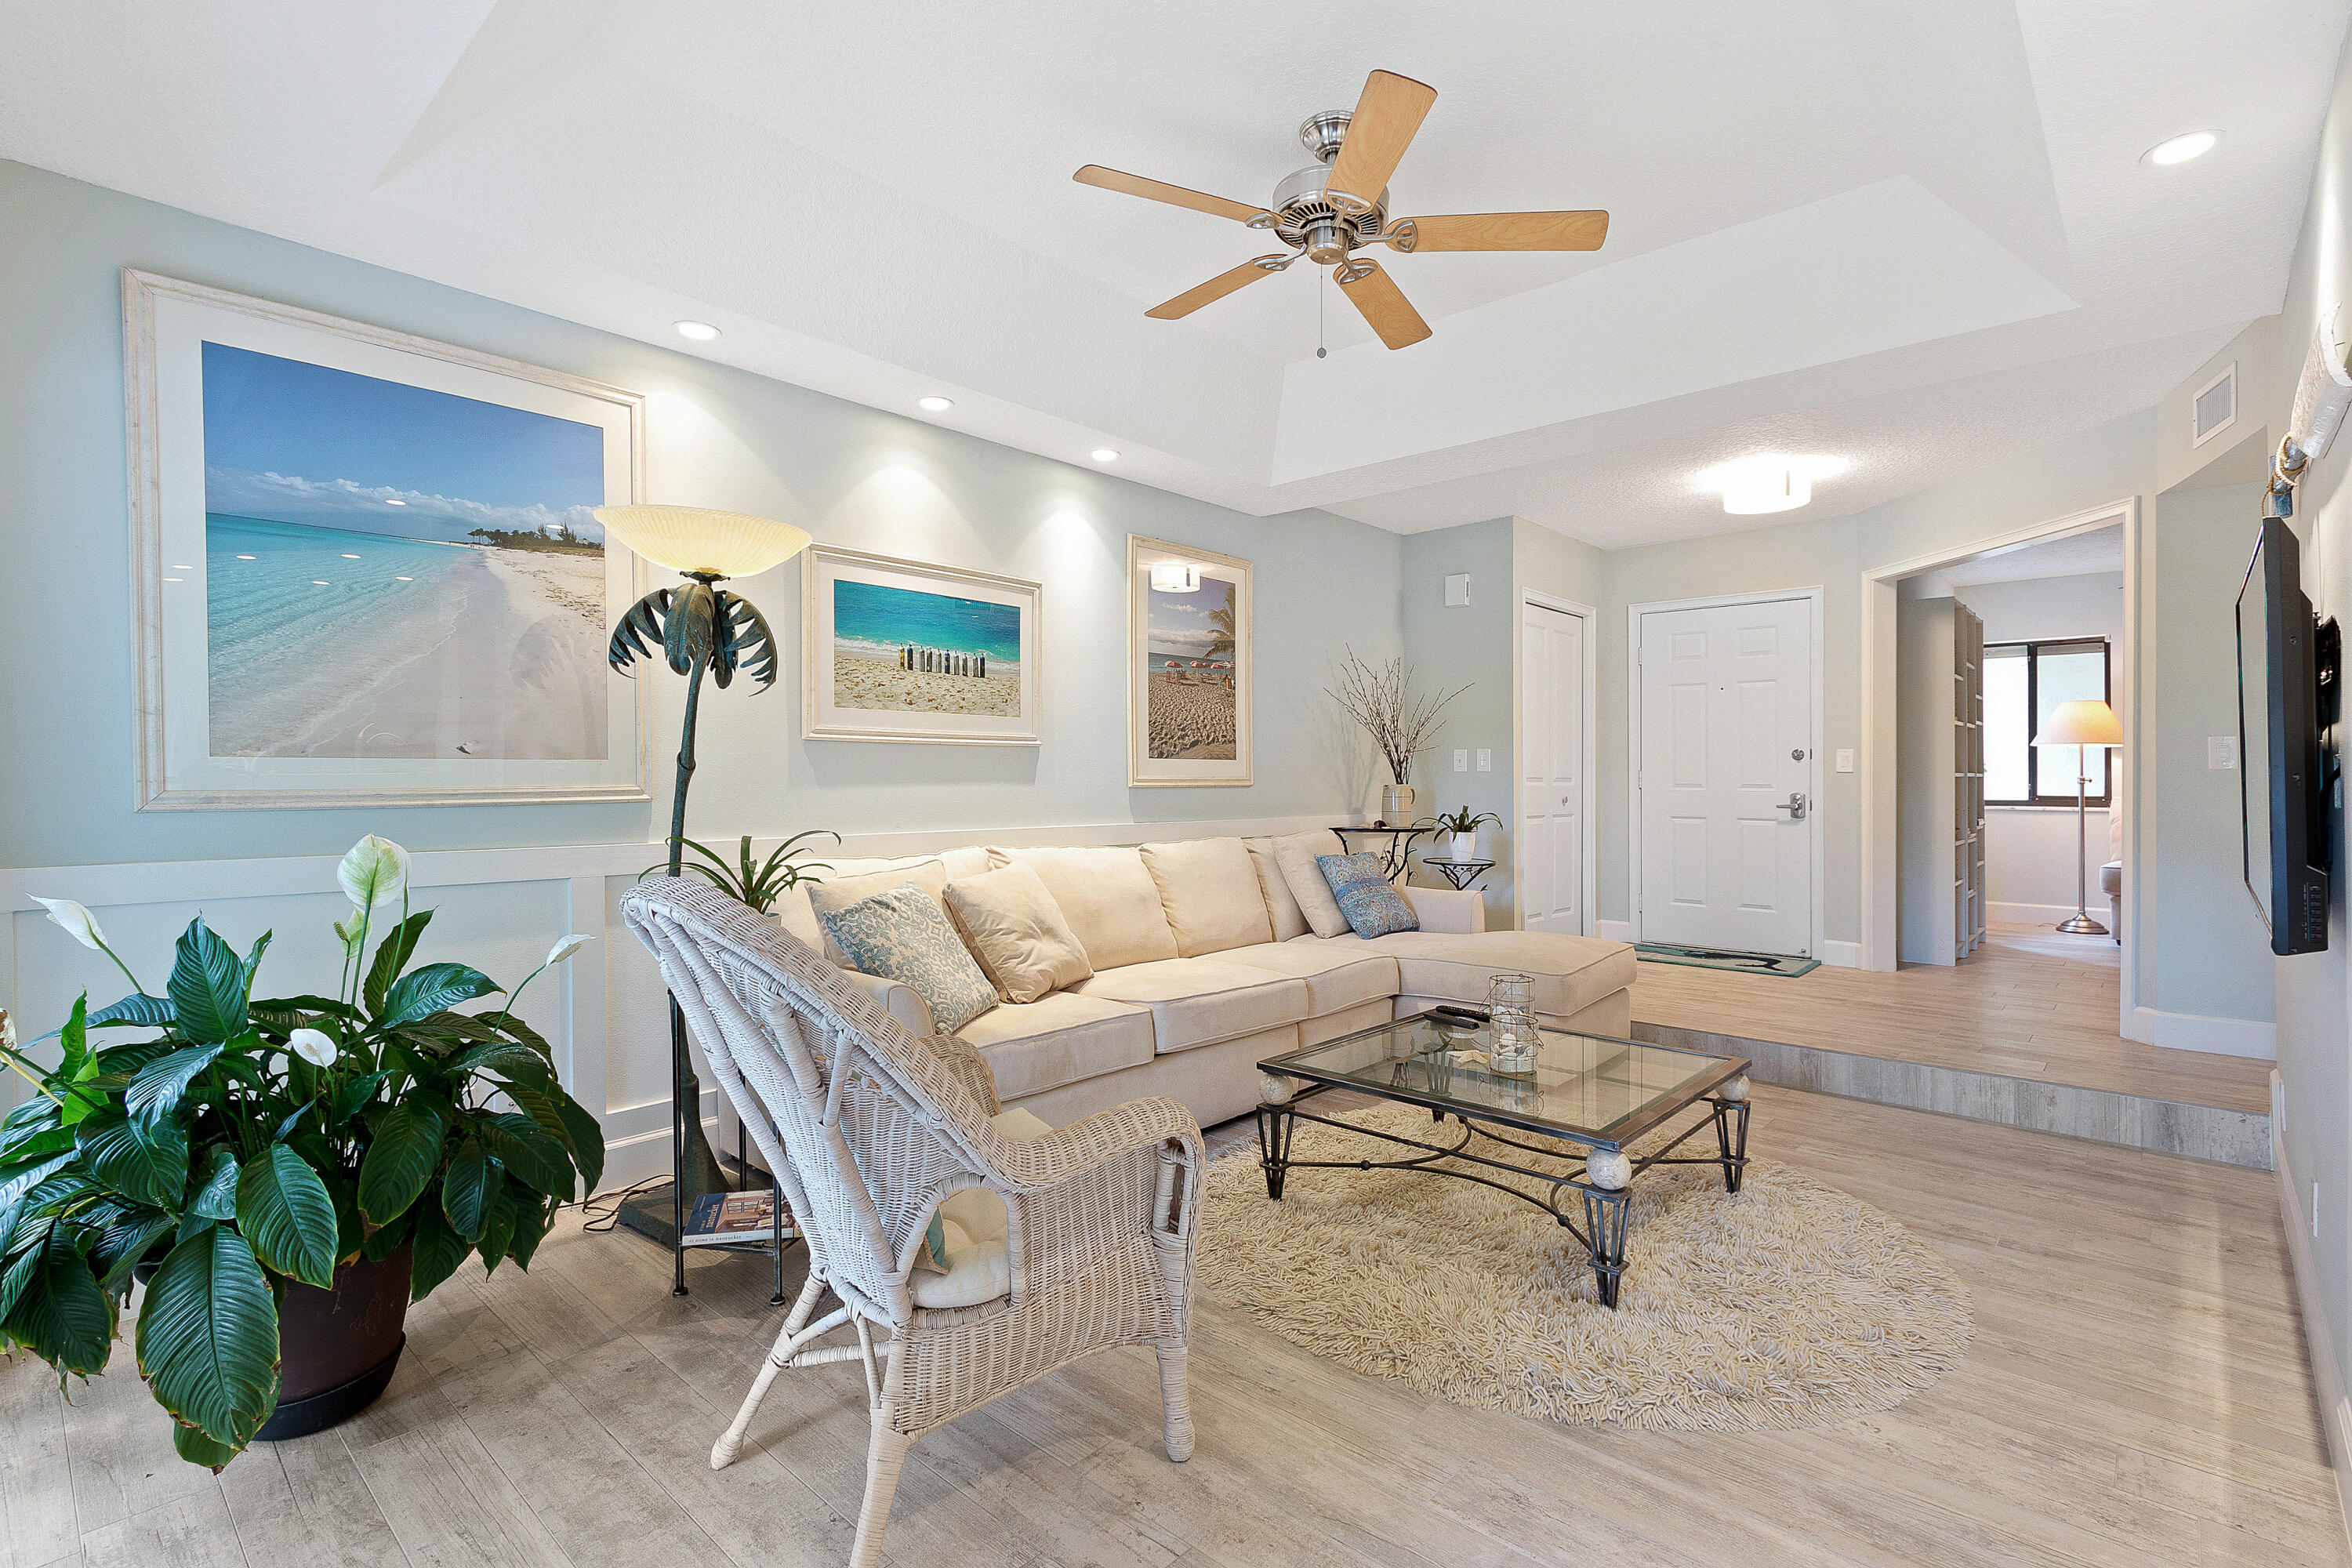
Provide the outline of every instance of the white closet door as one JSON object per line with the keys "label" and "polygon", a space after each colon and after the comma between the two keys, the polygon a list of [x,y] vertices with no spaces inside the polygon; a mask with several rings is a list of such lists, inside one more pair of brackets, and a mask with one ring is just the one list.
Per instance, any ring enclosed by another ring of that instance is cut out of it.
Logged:
{"label": "white closet door", "polygon": [[1581,617],[1530,603],[1522,606],[1521,818],[1517,837],[1519,904],[1524,929],[1579,934],[1589,933],[1588,913],[1584,906],[1585,696],[1586,624]]}

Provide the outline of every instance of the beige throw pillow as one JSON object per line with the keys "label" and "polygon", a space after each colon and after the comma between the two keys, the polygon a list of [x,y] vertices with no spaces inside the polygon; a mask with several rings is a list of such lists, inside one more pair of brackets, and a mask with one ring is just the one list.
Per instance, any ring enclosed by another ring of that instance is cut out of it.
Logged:
{"label": "beige throw pillow", "polygon": [[1086,953],[1036,870],[1025,865],[1017,864],[947,883],[945,900],[964,938],[1006,1003],[1025,1004],[1090,977],[1094,972]]}
{"label": "beige throw pillow", "polygon": [[1317,856],[1347,853],[1339,836],[1328,829],[1316,829],[1275,839],[1276,857],[1285,881],[1313,933],[1328,939],[1352,931],[1317,862]]}
{"label": "beige throw pillow", "polygon": [[[807,889],[811,913],[822,928],[822,915],[840,910],[900,885],[913,885],[924,892],[946,913],[943,895],[947,879],[943,864],[938,858],[908,861],[898,866],[846,876],[829,876]],[[856,967],[826,931],[824,952],[828,960],[843,967]],[[783,917],[788,931],[795,921],[788,915]]]}
{"label": "beige throw pillow", "polygon": [[1271,922],[1274,942],[1284,942],[1307,933],[1310,929],[1297,900],[1290,892],[1276,858],[1276,841],[1273,837],[1244,838]]}
{"label": "beige throw pillow", "polygon": [[1273,941],[1272,926],[1248,852],[1237,837],[1211,838],[1143,844],[1139,853],[1155,882],[1181,957],[1188,957]]}
{"label": "beige throw pillow", "polygon": [[1025,864],[1037,872],[1096,971],[1179,957],[1175,940],[1160,901],[1158,887],[1135,847],[991,848],[992,865]]}

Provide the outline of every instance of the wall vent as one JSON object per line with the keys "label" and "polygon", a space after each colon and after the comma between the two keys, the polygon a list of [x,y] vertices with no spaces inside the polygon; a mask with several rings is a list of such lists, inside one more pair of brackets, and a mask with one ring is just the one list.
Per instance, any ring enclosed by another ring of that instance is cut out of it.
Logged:
{"label": "wall vent", "polygon": [[2237,416],[2236,363],[2232,362],[2195,393],[2192,402],[2192,447],[2200,447],[2234,426]]}

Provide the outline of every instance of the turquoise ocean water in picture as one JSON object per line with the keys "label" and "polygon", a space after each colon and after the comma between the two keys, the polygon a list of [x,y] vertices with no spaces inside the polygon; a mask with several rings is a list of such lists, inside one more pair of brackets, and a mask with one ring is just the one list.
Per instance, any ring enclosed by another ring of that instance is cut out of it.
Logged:
{"label": "turquoise ocean water in picture", "polygon": [[381,625],[424,614],[446,593],[448,578],[475,563],[478,552],[464,546],[218,514],[206,514],[206,586],[211,679],[215,689],[237,686],[262,660],[315,641],[323,651],[364,624]]}
{"label": "turquoise ocean water in picture", "polygon": [[900,649],[908,646],[982,655],[987,659],[989,679],[1017,679],[1021,647],[1020,609],[1015,606],[836,578],[834,586],[834,629],[836,652],[855,657],[896,659]]}

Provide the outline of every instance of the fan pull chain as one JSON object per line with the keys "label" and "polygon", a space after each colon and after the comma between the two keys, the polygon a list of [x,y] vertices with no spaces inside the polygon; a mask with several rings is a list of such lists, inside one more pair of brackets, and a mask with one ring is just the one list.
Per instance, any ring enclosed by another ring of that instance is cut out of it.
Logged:
{"label": "fan pull chain", "polygon": [[1316,357],[1322,359],[1328,357],[1328,350],[1325,344],[1325,315],[1328,294],[1328,271],[1318,269],[1318,345]]}

